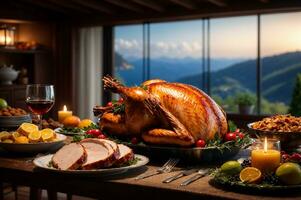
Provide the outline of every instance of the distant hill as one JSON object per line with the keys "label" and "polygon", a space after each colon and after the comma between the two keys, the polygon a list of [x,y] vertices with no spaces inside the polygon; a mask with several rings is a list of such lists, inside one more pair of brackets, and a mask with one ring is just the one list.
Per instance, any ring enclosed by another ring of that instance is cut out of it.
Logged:
{"label": "distant hill", "polygon": [[[189,57],[185,58],[167,58],[164,57],[160,58],[151,59],[150,62],[151,67],[150,72],[151,78],[160,78],[169,81],[173,82],[179,79],[194,75],[197,73],[202,73],[202,61],[203,60]],[[125,84],[130,86],[131,85],[140,85],[142,81],[142,76],[143,70],[142,68],[143,64],[143,60],[140,58],[122,58],[117,52],[118,56],[116,56],[115,60],[117,68],[117,75],[123,79]],[[212,59],[211,61],[212,69],[219,70],[232,65],[233,64],[241,61],[241,59],[224,59]],[[124,61],[133,67],[127,68],[121,67],[120,66],[124,66],[119,63],[124,63]]]}
{"label": "distant hill", "polygon": [[[279,101],[288,104],[292,94],[295,78],[297,73],[301,73],[301,52],[297,51],[298,52],[291,52],[262,58],[262,95],[267,99],[274,102]],[[241,62],[215,72],[211,72],[211,88],[212,94],[218,94],[222,97],[233,94],[237,92],[246,91],[256,92],[256,60],[249,60],[247,61]],[[201,73],[179,79],[176,81],[195,85],[201,88],[200,81],[202,75]]]}

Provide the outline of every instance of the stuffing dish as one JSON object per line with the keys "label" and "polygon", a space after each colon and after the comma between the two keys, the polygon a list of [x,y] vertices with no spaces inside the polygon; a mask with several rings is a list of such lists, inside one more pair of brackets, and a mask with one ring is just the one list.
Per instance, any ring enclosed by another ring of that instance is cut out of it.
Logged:
{"label": "stuffing dish", "polygon": [[263,120],[256,122],[254,122],[251,126],[252,129],[260,130],[260,131],[279,132],[301,132],[301,117],[297,117],[289,115],[275,115],[275,116],[264,118]]}

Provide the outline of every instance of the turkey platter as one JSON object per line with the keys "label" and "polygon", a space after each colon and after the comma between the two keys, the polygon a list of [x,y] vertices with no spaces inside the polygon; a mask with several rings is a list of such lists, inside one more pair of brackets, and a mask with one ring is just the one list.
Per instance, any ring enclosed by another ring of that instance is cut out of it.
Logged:
{"label": "turkey platter", "polygon": [[110,105],[104,106],[94,106],[94,113],[99,116],[100,120],[99,124],[102,130],[112,135],[120,136],[141,137],[144,142],[152,144],[171,145],[187,147],[192,146],[197,140],[201,139],[206,140],[213,139],[217,133],[221,137],[227,133],[228,127],[225,112],[219,107],[215,101],[202,91],[190,85],[179,83],[171,83],[158,79],[145,81],[140,87],[127,87],[111,77],[107,76],[103,78],[105,89],[118,94],[125,100],[120,104],[117,110],[115,106]]}

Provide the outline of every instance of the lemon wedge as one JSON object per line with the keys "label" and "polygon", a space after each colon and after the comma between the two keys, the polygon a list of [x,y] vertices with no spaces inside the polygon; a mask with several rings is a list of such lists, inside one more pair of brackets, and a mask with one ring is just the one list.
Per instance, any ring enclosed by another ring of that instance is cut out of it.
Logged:
{"label": "lemon wedge", "polygon": [[37,131],[38,131],[38,126],[35,125],[30,123],[22,123],[18,129],[17,132],[23,135],[27,136],[31,133]]}
{"label": "lemon wedge", "polygon": [[13,140],[15,141],[16,139],[17,138],[21,136],[18,132],[13,132],[12,135]]}
{"label": "lemon wedge", "polygon": [[25,136],[20,136],[15,139],[15,143],[23,144],[28,143],[29,143],[29,139]]}
{"label": "lemon wedge", "polygon": [[41,139],[42,134],[41,133],[40,131],[33,131],[35,132],[31,132],[28,136],[28,138],[30,141],[31,142],[35,143],[40,141]]}
{"label": "lemon wedge", "polygon": [[259,181],[260,181],[262,175],[260,170],[256,168],[252,167],[247,167],[243,169],[240,173],[240,180],[245,183],[255,183]]}
{"label": "lemon wedge", "polygon": [[51,141],[55,138],[55,134],[54,130],[47,128],[45,129],[44,129],[40,131],[42,139],[44,142],[48,142]]}

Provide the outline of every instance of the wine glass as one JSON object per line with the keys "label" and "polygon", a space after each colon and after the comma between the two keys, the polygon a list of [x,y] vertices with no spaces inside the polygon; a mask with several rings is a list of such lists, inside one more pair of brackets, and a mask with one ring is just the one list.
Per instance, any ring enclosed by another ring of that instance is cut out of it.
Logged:
{"label": "wine glass", "polygon": [[53,85],[35,84],[30,84],[32,85],[27,85],[26,92],[26,101],[25,99],[26,104],[31,112],[36,115],[39,121],[39,127],[42,128],[42,115],[47,113],[53,107],[55,99],[54,89]]}

